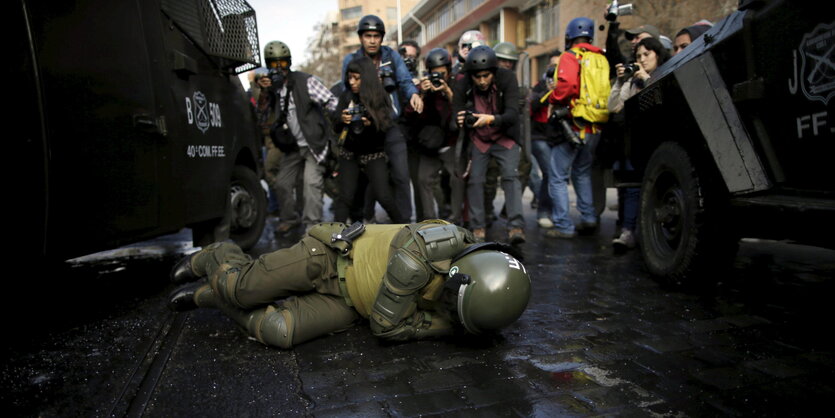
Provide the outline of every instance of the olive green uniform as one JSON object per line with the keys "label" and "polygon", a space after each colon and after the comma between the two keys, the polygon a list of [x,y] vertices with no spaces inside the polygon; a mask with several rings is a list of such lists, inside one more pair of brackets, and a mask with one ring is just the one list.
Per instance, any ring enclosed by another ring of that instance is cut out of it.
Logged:
{"label": "olive green uniform", "polygon": [[452,325],[445,315],[438,314],[436,307],[453,257],[475,241],[467,230],[437,221],[428,221],[420,224],[402,225],[367,225],[365,232],[350,243],[331,239],[346,227],[340,223],[317,224],[294,246],[263,255],[254,261],[233,243],[215,243],[195,254],[191,261],[191,268],[197,276],[207,276],[209,283],[196,291],[194,298],[197,306],[218,308],[237,322],[262,343],[287,348],[319,336],[346,329],[362,317],[369,319],[373,334],[394,341],[451,334]]}

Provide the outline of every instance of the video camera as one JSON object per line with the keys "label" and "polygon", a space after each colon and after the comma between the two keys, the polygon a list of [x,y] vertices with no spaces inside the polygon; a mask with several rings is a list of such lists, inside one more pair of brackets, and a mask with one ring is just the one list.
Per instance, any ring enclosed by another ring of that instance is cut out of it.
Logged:
{"label": "video camera", "polygon": [[616,20],[619,15],[625,16],[628,15],[632,15],[634,10],[633,4],[629,3],[630,4],[619,5],[617,0],[614,0],[609,6],[606,13],[605,18],[608,21],[612,22]]}

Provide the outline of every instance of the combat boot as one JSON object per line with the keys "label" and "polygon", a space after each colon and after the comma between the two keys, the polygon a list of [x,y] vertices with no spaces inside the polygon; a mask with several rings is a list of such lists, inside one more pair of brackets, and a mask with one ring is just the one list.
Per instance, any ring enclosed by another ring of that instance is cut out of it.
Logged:
{"label": "combat boot", "polygon": [[198,308],[197,304],[194,297],[196,292],[200,287],[205,286],[205,283],[196,282],[187,284],[176,289],[169,295],[169,301],[168,306],[170,310],[177,312],[189,311]]}
{"label": "combat boot", "polygon": [[173,283],[177,284],[181,284],[194,281],[201,277],[194,273],[192,266],[192,260],[199,251],[182,258],[172,269],[170,273],[170,278]]}

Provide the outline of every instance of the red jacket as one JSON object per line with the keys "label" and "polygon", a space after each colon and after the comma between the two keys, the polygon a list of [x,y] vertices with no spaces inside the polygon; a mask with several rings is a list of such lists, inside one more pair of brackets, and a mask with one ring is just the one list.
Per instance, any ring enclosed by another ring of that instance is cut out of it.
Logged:
{"label": "red jacket", "polygon": [[[561,54],[557,69],[557,83],[554,90],[549,98],[550,104],[560,104],[566,106],[571,105],[571,100],[579,96],[580,84],[580,66],[575,55],[570,50],[565,53]],[[602,54],[604,52],[599,48],[587,43],[581,43],[573,46],[572,48],[583,48],[589,51]]]}

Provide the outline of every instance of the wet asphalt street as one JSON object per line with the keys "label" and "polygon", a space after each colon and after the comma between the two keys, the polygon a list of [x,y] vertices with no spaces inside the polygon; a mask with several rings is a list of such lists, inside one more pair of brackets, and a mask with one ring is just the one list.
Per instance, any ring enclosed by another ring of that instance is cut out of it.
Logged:
{"label": "wet asphalt street", "polygon": [[[835,282],[835,251],[772,241],[743,241],[733,269],[698,291],[664,287],[646,275],[638,251],[615,257],[610,246],[616,213],[606,210],[599,233],[566,241],[542,238],[526,201],[528,242],[522,246],[534,291],[528,309],[516,324],[490,338],[429,341],[389,344],[376,340],[364,325],[283,351],[266,347],[248,337],[216,310],[172,314],[166,307],[168,269],[190,248],[187,230],[155,241],[79,259],[66,265],[40,268],[36,287],[22,294],[5,294],[3,363],[0,369],[0,404],[6,416],[407,416],[430,415],[483,416],[812,416],[827,408],[834,393],[835,360],[830,325]],[[273,237],[270,224],[254,255],[290,244],[294,237]],[[495,222],[487,237],[502,238],[503,220]],[[5,280],[22,280],[16,273]]]}

